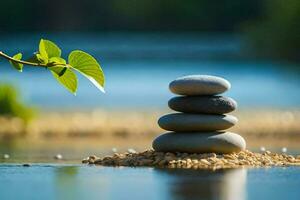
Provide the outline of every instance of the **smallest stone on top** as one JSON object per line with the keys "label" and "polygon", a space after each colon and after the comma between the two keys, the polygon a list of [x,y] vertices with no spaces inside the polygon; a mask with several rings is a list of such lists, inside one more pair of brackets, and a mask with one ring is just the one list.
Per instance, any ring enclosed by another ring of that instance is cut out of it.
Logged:
{"label": "smallest stone on top", "polygon": [[208,95],[215,95],[220,94],[225,92],[231,88],[231,84],[226,80],[220,77],[213,76],[207,75],[188,75],[190,76],[186,76],[178,78],[173,81],[169,84],[169,88],[174,94],[191,96]]}
{"label": "smallest stone on top", "polygon": [[173,113],[162,116],[158,121],[158,123],[161,128],[171,132],[166,133],[159,136],[153,141],[153,147],[155,151],[170,152],[203,153],[208,153],[212,152],[217,153],[228,153],[237,152],[245,149],[246,145],[245,141],[240,135],[223,130],[233,127],[238,121],[236,117],[226,114],[233,111],[237,108],[237,103],[231,98],[222,96],[218,96],[228,90],[232,87],[228,81],[220,77],[205,75],[192,75],[178,78],[170,83],[169,88],[173,93],[180,95],[169,100],[168,104],[171,109],[181,113]]}

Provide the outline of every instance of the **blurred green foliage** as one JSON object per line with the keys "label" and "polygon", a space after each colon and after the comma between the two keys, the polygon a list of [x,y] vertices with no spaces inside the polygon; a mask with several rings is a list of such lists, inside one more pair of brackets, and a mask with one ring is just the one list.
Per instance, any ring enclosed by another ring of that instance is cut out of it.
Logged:
{"label": "blurred green foliage", "polygon": [[10,0],[1,2],[0,13],[1,11],[0,26],[0,31],[13,31],[17,30],[38,31],[56,31],[60,30],[65,31],[80,31],[119,30],[126,31],[130,30],[149,31],[232,31],[237,29],[241,23],[247,20],[255,18],[261,13],[262,4],[262,0],[195,0],[161,0],[157,1],[149,0],[89,0],[87,1],[77,0]]}
{"label": "blurred green foliage", "polygon": [[265,0],[265,11],[264,15],[262,19],[253,23],[249,23],[245,28],[246,35],[247,35],[249,40],[249,44],[254,48],[258,55],[265,57],[269,57],[287,59],[295,59],[299,60],[300,50],[300,28],[299,24],[300,20],[300,0]]}
{"label": "blurred green foliage", "polygon": [[222,33],[226,32],[241,33],[247,36],[249,44],[253,49],[252,53],[266,57],[290,59],[299,59],[300,35],[299,21],[300,17],[300,0],[224,0],[220,1],[216,0],[161,0],[157,1],[149,0],[90,0],[86,1],[78,0],[11,0],[1,2],[0,32],[15,31],[117,31],[186,31],[209,32],[218,32]]}
{"label": "blurred green foliage", "polygon": [[20,95],[16,88],[9,84],[5,84],[1,83],[0,86],[0,115],[11,117],[17,117],[21,119],[26,123],[28,122],[34,117],[35,111],[34,109],[30,107],[25,105],[21,100]]}

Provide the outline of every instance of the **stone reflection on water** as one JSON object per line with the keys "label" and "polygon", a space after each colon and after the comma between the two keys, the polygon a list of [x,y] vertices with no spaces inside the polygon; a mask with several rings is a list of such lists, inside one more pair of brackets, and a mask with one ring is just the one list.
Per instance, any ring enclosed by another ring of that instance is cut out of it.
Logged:
{"label": "stone reflection on water", "polygon": [[[110,172],[114,172],[113,176],[109,176],[109,173],[102,172],[103,168],[94,168],[94,177],[88,181],[80,179],[84,169],[73,166],[65,166],[56,168],[54,173],[55,177],[55,194],[60,199],[78,199],[82,194],[87,192],[85,187],[83,187],[84,183],[89,183],[89,189],[94,188],[98,191],[96,193],[89,193],[89,196],[117,199],[126,194],[131,195],[133,199],[140,198],[143,193],[158,193],[159,198],[167,197],[167,199],[182,200],[204,199],[207,200],[242,200],[246,199],[247,169],[229,169],[213,171],[209,170],[174,169],[163,169],[155,168],[150,171],[143,169],[140,170],[136,168],[112,168]],[[150,181],[149,171],[153,175],[155,182],[148,184],[142,181]],[[138,176],[132,180],[132,176],[135,170],[140,171]],[[157,198],[157,196],[145,195],[145,199]],[[158,191],[153,186],[156,185],[160,185],[162,190]],[[120,195],[108,194],[113,191],[118,192]],[[128,176],[123,176],[122,174],[129,170]],[[148,191],[138,190],[143,188]],[[115,174],[118,170],[120,174]],[[109,188],[108,185],[115,188]],[[122,190],[119,189],[121,185]],[[133,191],[134,187],[136,191]]]}
{"label": "stone reflection on water", "polygon": [[174,169],[170,170],[166,169],[156,169],[161,173],[165,173],[169,176],[170,180],[168,191],[171,195],[173,199],[187,199],[185,200],[198,199],[213,200],[217,199],[228,200],[241,200],[246,199],[246,193],[247,169],[230,169],[214,171],[214,172],[207,170]]}

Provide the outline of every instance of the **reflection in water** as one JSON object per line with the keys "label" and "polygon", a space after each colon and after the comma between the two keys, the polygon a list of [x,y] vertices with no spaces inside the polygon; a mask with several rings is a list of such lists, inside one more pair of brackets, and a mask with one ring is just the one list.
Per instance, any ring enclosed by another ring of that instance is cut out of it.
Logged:
{"label": "reflection in water", "polygon": [[246,169],[231,169],[214,171],[202,170],[178,169],[156,169],[161,173],[165,173],[170,176],[170,181],[168,187],[170,190],[171,199],[179,199],[188,200],[197,199],[214,200],[218,199],[227,200],[241,200],[245,199],[246,193],[245,195],[246,185],[247,173]]}
{"label": "reflection in water", "polygon": [[53,164],[34,164],[30,167],[23,167],[19,164],[0,164],[0,200],[13,199],[45,200],[60,199],[65,200],[69,199],[76,200],[89,199],[118,200],[123,199],[136,200],[190,200],[197,199],[214,200],[218,199],[225,200],[245,200],[247,195],[247,199],[267,199],[278,200],[285,199],[289,200],[294,199],[299,199],[300,171],[300,167],[290,167],[286,168],[276,167],[267,169],[263,168],[251,169],[238,169],[218,171],[188,170],[155,169],[151,168],[109,167],[90,166]]}
{"label": "reflection in water", "polygon": [[56,199],[76,199],[77,194],[78,190],[76,189],[78,186],[77,174],[78,172],[78,167],[74,166],[64,166],[56,168],[55,177],[55,189]]}

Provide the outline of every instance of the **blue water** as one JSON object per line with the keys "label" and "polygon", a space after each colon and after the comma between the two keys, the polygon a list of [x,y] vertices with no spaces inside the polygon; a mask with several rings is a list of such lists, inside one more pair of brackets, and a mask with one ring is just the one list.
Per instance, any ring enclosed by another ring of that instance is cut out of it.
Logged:
{"label": "blue water", "polygon": [[19,87],[26,101],[45,109],[65,109],[77,107],[84,108],[101,108],[105,109],[122,108],[139,109],[166,108],[167,102],[172,95],[168,90],[168,83],[177,77],[190,74],[206,74],[222,76],[229,80],[232,84],[232,88],[226,95],[230,96],[238,101],[240,108],[255,107],[287,108],[300,106],[300,94],[299,90],[300,78],[300,71],[297,64],[280,63],[273,61],[267,61],[248,59],[241,59],[242,49],[239,38],[232,36],[204,36],[192,34],[171,35],[149,34],[77,34],[73,33],[57,34],[36,34],[3,36],[0,42],[0,49],[11,54],[23,50],[28,57],[34,51],[40,37],[48,38],[56,42],[67,52],[77,48],[84,50],[94,55],[100,62],[106,76],[106,95],[100,92],[84,78],[80,77],[79,82],[79,88],[76,97],[70,94],[54,80],[49,72],[44,69],[33,70],[32,68],[26,68],[22,74],[13,70],[7,63],[2,60],[0,70],[0,81],[12,83]]}
{"label": "blue water", "polygon": [[0,199],[42,199],[46,200],[51,199],[109,199],[113,200],[126,199],[140,199],[175,200],[184,199],[191,200],[195,199],[216,200],[220,199],[233,200],[285,199],[294,200],[299,199],[300,193],[300,168],[295,167],[281,168],[235,169],[214,171],[174,169],[132,168],[121,167],[117,168],[75,165],[35,164],[30,167],[22,167],[21,165],[9,164],[0,164]]}

